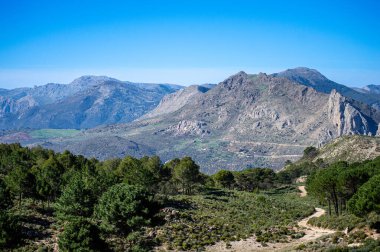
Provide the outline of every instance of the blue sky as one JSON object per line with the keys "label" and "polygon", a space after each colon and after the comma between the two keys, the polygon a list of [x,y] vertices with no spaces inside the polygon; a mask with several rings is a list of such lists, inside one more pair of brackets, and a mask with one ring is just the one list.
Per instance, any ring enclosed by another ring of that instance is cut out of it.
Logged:
{"label": "blue sky", "polygon": [[299,66],[304,66],[317,69],[332,80],[351,86],[361,86],[372,83],[380,85],[380,1],[242,1],[238,0],[230,1],[152,1],[111,1],[84,0],[80,1],[37,0],[33,1],[0,1],[0,87],[7,88],[23,86],[41,85],[50,82],[67,83],[83,74],[106,75],[125,80],[147,82],[163,82],[183,84],[206,83],[216,83],[241,69],[249,73],[265,72],[271,73]]}

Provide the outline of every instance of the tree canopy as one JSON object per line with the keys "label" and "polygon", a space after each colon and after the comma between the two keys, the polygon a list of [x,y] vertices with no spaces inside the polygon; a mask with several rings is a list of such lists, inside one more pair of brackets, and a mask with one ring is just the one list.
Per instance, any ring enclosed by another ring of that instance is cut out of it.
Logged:
{"label": "tree canopy", "polygon": [[143,187],[135,185],[129,185],[125,183],[121,183],[113,186],[102,195],[96,208],[96,215],[102,222],[105,226],[114,227],[123,232],[129,232],[145,224],[149,223],[149,220],[152,209],[151,210],[152,202],[152,195],[147,192]]}

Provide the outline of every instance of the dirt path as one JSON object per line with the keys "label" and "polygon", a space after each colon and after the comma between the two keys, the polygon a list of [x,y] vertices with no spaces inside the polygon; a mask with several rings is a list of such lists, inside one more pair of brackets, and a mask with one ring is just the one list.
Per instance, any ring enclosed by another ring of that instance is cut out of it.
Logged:
{"label": "dirt path", "polygon": [[[325,214],[325,210],[320,208],[315,208],[315,212],[311,215],[305,218],[298,222],[298,226],[303,230],[305,234],[302,238],[294,240],[288,243],[268,243],[266,247],[263,247],[260,243],[256,241],[255,236],[253,236],[245,240],[235,241],[230,243],[231,247],[227,249],[225,242],[221,242],[209,247],[205,250],[211,252],[223,251],[227,251],[231,252],[234,251],[238,252],[261,251],[294,251],[295,248],[301,244],[309,242],[317,239],[325,235],[331,234],[335,232],[334,230],[320,228],[312,226],[306,223],[312,218],[315,217],[319,217]],[[307,195],[307,193],[304,186],[298,186],[299,190],[301,191],[300,196],[303,197]]]}
{"label": "dirt path", "polygon": [[304,197],[307,196],[307,192],[305,188],[305,186],[300,186],[297,188],[301,191],[300,196],[300,197]]}

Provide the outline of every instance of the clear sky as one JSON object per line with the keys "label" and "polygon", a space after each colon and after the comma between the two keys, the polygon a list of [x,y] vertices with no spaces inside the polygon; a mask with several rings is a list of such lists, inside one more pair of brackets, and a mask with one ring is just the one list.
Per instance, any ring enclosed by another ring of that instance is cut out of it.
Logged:
{"label": "clear sky", "polygon": [[162,82],[182,84],[207,83],[216,83],[241,69],[249,73],[265,72],[271,73],[299,66],[315,68],[334,81],[351,86],[362,86],[368,84],[380,84],[380,1],[336,1],[332,0],[306,1],[258,1],[224,0],[212,1],[157,1],[137,0],[133,1],[65,0],[44,0],[22,1],[1,0],[0,8],[0,87],[9,88],[24,86],[40,85],[50,82],[67,83],[77,77],[90,74],[111,76],[123,80],[146,82]]}

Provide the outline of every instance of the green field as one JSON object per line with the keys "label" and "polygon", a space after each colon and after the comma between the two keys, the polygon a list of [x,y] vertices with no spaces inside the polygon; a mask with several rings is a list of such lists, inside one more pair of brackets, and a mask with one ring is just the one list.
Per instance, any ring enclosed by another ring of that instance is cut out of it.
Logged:
{"label": "green field", "polygon": [[64,137],[62,138],[72,137],[76,135],[80,132],[80,130],[72,129],[38,129],[40,130],[35,130],[29,133],[29,135],[33,138],[38,139],[55,138]]}

